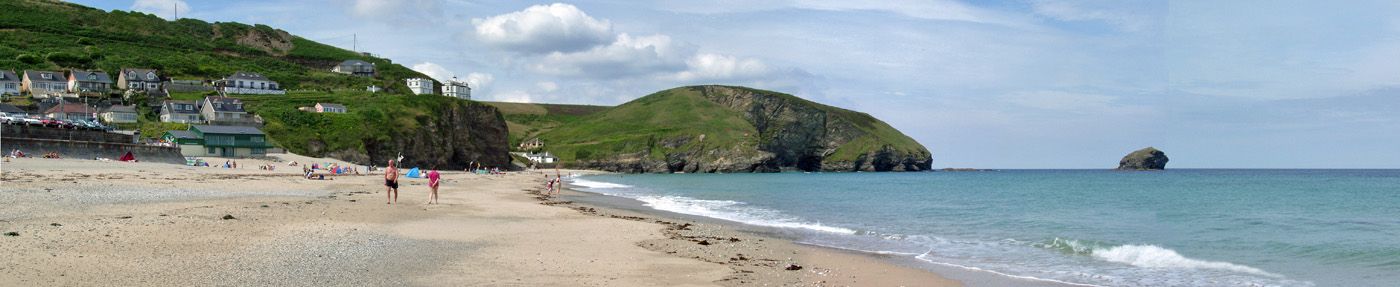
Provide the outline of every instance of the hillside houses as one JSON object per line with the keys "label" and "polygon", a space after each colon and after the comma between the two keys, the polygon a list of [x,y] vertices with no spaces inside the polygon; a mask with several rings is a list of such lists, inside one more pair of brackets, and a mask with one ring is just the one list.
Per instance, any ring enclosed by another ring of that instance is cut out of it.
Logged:
{"label": "hillside houses", "polygon": [[411,92],[416,95],[434,94],[434,83],[431,79],[419,78],[410,78],[406,79],[406,83]]}
{"label": "hillside houses", "polygon": [[45,117],[53,119],[64,120],[92,120],[97,112],[96,108],[80,103],[62,103],[55,105],[44,111]]}
{"label": "hillside houses", "polygon": [[353,59],[344,61],[332,68],[333,72],[352,75],[356,76],[373,77],[377,74],[375,64],[360,60]]}
{"label": "hillside houses", "polygon": [[261,74],[249,72],[239,71],[216,82],[216,85],[226,94],[257,94],[261,95],[272,94],[285,94],[285,90],[281,89],[277,82],[273,81]]}
{"label": "hillside houses", "polygon": [[153,69],[125,68],[120,72],[116,85],[121,89],[143,91],[151,91],[160,90],[162,85],[162,81],[157,71]]}
{"label": "hillside houses", "polygon": [[443,84],[442,89],[442,95],[452,97],[468,100],[471,100],[471,89],[466,81],[459,81],[455,76],[451,80]]}
{"label": "hillside houses", "polygon": [[329,103],[317,103],[314,107],[314,111],[320,113],[346,113],[347,109],[344,105]]}
{"label": "hillside houses", "polygon": [[200,107],[193,101],[167,100],[161,103],[160,114],[159,118],[161,122],[178,123],[190,124],[203,122],[203,117],[200,111]]}
{"label": "hillside houses", "polygon": [[104,122],[109,124],[126,123],[136,123],[138,115],[135,107],[127,105],[115,105],[102,109],[99,114],[99,118]]}
{"label": "hillside houses", "polygon": [[20,78],[13,70],[0,70],[0,95],[7,96],[14,96],[20,94],[20,86],[23,84]]}
{"label": "hillside houses", "polygon": [[64,74],[60,72],[36,70],[25,70],[22,78],[21,91],[33,95],[44,95],[63,94],[68,92],[68,82]]}
{"label": "hillside houses", "polygon": [[200,104],[200,113],[205,122],[212,124],[247,124],[252,122],[252,118],[247,113],[244,109],[242,101],[236,98],[216,96],[210,96],[203,99]]}
{"label": "hillside houses", "polygon": [[67,82],[68,92],[77,93],[85,95],[103,95],[111,92],[112,81],[110,77],[107,73],[100,71],[79,70],[75,69],[68,72]]}

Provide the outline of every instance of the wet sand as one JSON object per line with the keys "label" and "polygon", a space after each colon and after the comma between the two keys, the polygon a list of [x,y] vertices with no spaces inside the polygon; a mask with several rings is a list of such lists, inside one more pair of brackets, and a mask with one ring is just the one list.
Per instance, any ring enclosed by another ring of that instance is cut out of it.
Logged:
{"label": "wet sand", "polygon": [[239,160],[240,169],[62,159],[15,159],[0,166],[0,233],[0,255],[0,285],[155,286],[193,285],[334,286],[461,286],[466,285],[501,286],[954,286],[959,284],[924,271],[896,265],[869,256],[793,244],[786,241],[739,232],[722,225],[693,222],[573,204],[538,195],[542,175],[526,172],[490,176],[445,171],[440,205],[426,205],[426,179],[402,179],[398,204],[386,205],[381,175],[335,176],[323,181],[301,179],[301,167],[286,166],[292,160],[302,163],[331,161],[287,155],[274,172],[256,168],[267,161]]}

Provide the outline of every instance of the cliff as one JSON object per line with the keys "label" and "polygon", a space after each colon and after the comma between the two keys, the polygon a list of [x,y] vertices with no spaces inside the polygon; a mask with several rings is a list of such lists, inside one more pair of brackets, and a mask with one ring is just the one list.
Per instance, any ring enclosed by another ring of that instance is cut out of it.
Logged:
{"label": "cliff", "polygon": [[823,105],[782,93],[733,86],[690,86],[661,91],[604,111],[595,113],[540,134],[548,150],[555,152],[566,166],[624,172],[773,172],[784,170],[820,171],[929,171],[932,162],[930,153],[920,144],[884,123],[866,114]]}
{"label": "cliff", "polygon": [[1132,152],[1121,159],[1117,170],[1163,170],[1169,160],[1165,153],[1152,147],[1148,147],[1143,149]]}

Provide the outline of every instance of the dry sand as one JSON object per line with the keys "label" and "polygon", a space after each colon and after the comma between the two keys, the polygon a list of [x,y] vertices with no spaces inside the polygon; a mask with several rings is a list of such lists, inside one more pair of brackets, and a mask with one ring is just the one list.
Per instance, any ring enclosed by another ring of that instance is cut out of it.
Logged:
{"label": "dry sand", "polygon": [[[239,159],[240,169],[62,159],[14,159],[0,165],[0,233],[0,286],[183,286],[187,285],[248,286],[383,286],[388,285],[475,286],[956,286],[954,282],[924,271],[891,264],[869,256],[797,245],[781,240],[737,232],[722,225],[703,224],[559,202],[537,194],[542,176],[532,172],[489,176],[445,171],[440,205],[426,205],[426,179],[402,179],[398,204],[386,205],[381,175],[335,176],[323,181],[301,179],[301,168],[285,165],[292,160],[301,163],[332,161],[288,155],[269,161]],[[276,164],[276,171],[258,170],[258,164]]]}

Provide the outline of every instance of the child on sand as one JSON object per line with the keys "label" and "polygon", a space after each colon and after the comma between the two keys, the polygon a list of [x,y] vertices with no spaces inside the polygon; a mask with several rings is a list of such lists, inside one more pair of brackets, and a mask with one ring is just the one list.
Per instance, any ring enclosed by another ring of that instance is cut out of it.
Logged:
{"label": "child on sand", "polygon": [[428,172],[427,177],[429,181],[428,184],[430,191],[428,204],[436,204],[438,200],[438,190],[440,182],[440,175],[435,168]]}

